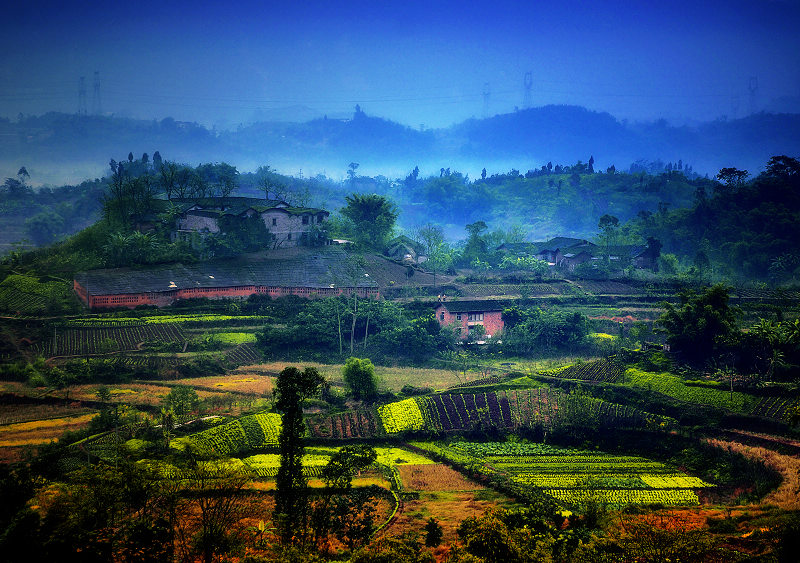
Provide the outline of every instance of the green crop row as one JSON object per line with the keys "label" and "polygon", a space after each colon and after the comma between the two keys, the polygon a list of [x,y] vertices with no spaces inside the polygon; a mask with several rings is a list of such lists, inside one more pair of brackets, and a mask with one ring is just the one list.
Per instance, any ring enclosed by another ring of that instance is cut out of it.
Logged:
{"label": "green crop row", "polygon": [[281,423],[281,415],[269,413],[260,413],[255,415],[246,416],[228,423],[199,432],[189,436],[172,440],[169,446],[179,449],[190,447],[202,455],[208,455],[229,456],[248,451],[277,446]]}
{"label": "green crop row", "polygon": [[655,373],[647,372],[634,368],[628,368],[625,375],[626,381],[635,386],[642,387],[685,402],[702,404],[744,413],[750,411],[756,402],[754,398],[743,393],[711,388],[687,385],[681,377],[667,373]]}

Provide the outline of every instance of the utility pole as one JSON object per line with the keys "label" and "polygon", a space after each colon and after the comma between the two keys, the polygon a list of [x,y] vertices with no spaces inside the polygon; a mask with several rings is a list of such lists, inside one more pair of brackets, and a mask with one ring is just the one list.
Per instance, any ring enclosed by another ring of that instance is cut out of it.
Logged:
{"label": "utility pole", "polygon": [[87,113],[86,90],[85,77],[81,76],[79,80],[78,106],[78,115],[86,115]]}
{"label": "utility pole", "polygon": [[748,86],[749,94],[749,110],[751,115],[756,113],[757,103],[758,79],[757,75],[749,78]]}
{"label": "utility pole", "polygon": [[489,81],[484,84],[482,95],[483,99],[483,118],[488,118],[489,112],[490,86]]}
{"label": "utility pole", "polygon": [[102,110],[100,92],[100,83],[99,70],[94,72],[93,86],[93,90],[92,113],[95,115],[102,115]]}
{"label": "utility pole", "polygon": [[529,109],[532,104],[532,87],[533,81],[531,72],[526,72],[524,79],[524,86],[523,109]]}

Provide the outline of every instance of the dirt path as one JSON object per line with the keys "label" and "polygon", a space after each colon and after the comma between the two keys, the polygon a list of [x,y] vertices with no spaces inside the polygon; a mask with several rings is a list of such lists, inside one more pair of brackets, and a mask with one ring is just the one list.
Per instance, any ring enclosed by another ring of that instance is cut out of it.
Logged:
{"label": "dirt path", "polygon": [[773,504],[787,510],[795,510],[800,509],[800,458],[796,456],[785,455],[763,447],[751,446],[737,442],[715,439],[708,439],[707,442],[717,447],[737,452],[748,458],[758,461],[775,470],[781,474],[783,480],[777,489],[762,499],[762,503]]}

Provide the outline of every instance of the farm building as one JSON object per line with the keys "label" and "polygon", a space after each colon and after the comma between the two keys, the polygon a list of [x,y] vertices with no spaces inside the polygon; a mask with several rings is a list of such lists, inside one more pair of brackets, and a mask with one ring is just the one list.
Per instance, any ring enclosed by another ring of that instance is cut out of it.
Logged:
{"label": "farm building", "polygon": [[470,334],[476,331],[478,326],[482,327],[486,338],[491,338],[502,331],[504,327],[502,316],[503,304],[497,301],[440,301],[435,308],[435,316],[441,326],[454,326],[462,340],[466,340]]}
{"label": "farm building", "polygon": [[297,246],[310,243],[319,237],[314,235],[315,231],[322,230],[321,226],[329,215],[328,211],[314,208],[294,207],[284,201],[242,197],[214,197],[197,199],[173,199],[169,202],[176,207],[177,215],[173,239],[191,240],[191,236],[217,233],[221,231],[220,220],[226,216],[245,218],[259,215],[273,238],[273,248]]}
{"label": "farm building", "polygon": [[88,271],[76,274],[73,285],[76,294],[90,308],[135,307],[141,305],[165,306],[181,299],[206,297],[214,299],[227,298],[243,299],[254,294],[268,295],[272,297],[295,295],[311,298],[355,293],[364,297],[377,298],[381,295],[378,285],[363,269],[349,263],[346,254],[338,249],[325,246],[315,251],[287,253],[275,252],[247,260],[241,259],[213,261],[189,265],[173,264],[140,269],[123,268]]}

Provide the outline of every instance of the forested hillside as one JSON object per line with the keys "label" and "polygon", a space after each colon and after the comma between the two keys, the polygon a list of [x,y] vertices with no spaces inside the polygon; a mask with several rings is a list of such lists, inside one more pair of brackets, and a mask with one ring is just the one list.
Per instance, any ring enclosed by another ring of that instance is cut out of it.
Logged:
{"label": "forested hillside", "polygon": [[627,169],[635,160],[683,160],[693,166],[695,172],[713,175],[721,168],[734,165],[756,171],[771,155],[800,153],[800,115],[759,114],[736,120],[721,120],[689,126],[675,126],[664,121],[632,123],[617,120],[614,116],[575,106],[550,105],[482,119],[471,119],[447,128],[429,129],[422,126],[408,127],[370,114],[359,106],[349,119],[320,118],[303,123],[264,122],[240,125],[236,130],[219,131],[194,123],[165,118],[159,121],[102,116],[79,116],[52,112],[41,116],[18,116],[15,121],[0,118],[0,175],[8,176],[24,165],[36,176],[36,182],[55,184],[78,181],[101,174],[109,154],[139,153],[155,148],[177,160],[195,164],[205,161],[226,161],[243,170],[253,170],[266,161],[281,171],[321,173],[340,180],[351,162],[357,162],[371,175],[395,176],[418,164],[425,174],[449,167],[476,175],[483,167],[494,170],[538,168],[547,161],[569,163],[594,155],[600,168]]}

